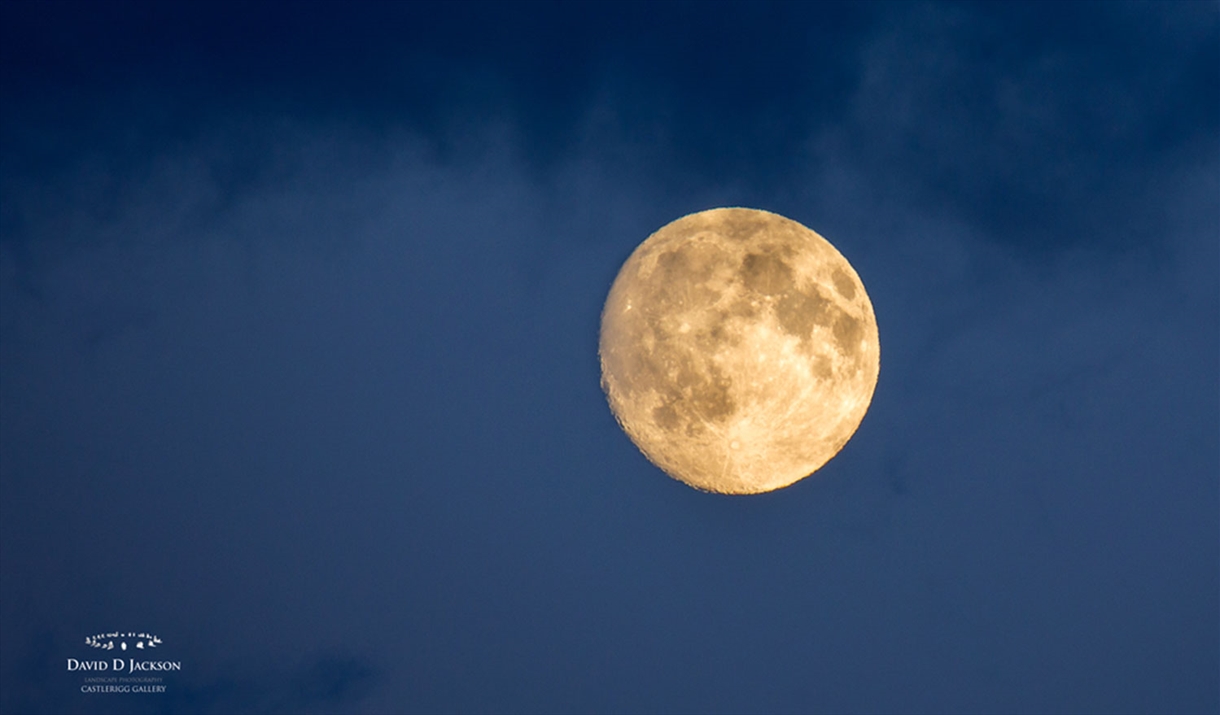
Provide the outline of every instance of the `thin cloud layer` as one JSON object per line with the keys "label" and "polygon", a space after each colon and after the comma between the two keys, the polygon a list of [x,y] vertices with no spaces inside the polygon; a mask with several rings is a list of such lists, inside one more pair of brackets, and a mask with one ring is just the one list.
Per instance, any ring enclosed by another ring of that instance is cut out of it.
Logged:
{"label": "thin cloud layer", "polygon": [[[431,20],[410,13],[420,43],[392,44],[393,31],[348,17],[355,40],[325,34],[316,57],[301,53],[312,19],[265,47],[212,28],[184,47],[163,38],[117,51],[86,32],[79,54],[45,66],[32,60],[58,36],[6,50],[2,135],[0,253],[0,588],[2,709],[86,712],[113,706],[79,698],[60,662],[83,635],[122,621],[170,635],[192,669],[173,703],[185,710],[574,711],[1210,710],[1216,706],[1217,484],[1218,244],[1215,90],[1216,16],[1212,10],[1078,7],[1073,16],[1047,18],[1008,6],[880,6],[865,12],[779,9],[692,21],[684,8],[650,26],[628,21],[645,6],[562,15],[531,36],[526,22],[473,4]],[[694,493],[649,466],[616,426],[598,386],[596,339],[601,304],[620,263],[649,233],[675,217],[720,204],[773,209],[821,232],[851,260],[867,286],[880,322],[883,364],[875,401],[855,438],[821,473],[785,491],[739,501]],[[426,74],[453,97],[378,103],[380,82]],[[487,11],[464,45],[445,42],[465,12]],[[1103,61],[1134,36],[1136,60]],[[70,83],[88,50],[101,58],[77,84]],[[259,10],[244,22],[278,24],[276,14]],[[572,66],[549,72],[572,46]]]}

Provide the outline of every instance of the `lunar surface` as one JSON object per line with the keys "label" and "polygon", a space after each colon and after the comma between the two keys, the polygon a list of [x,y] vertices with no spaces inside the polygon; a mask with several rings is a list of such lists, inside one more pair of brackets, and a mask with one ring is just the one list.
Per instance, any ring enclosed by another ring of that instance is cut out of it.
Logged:
{"label": "lunar surface", "polygon": [[786,487],[814,472],[835,456],[853,435],[869,407],[879,373],[878,331],[872,305],[855,270],[829,242],[799,223],[763,210],[723,208],[687,215],[659,229],[632,253],[615,279],[603,310],[599,345],[603,386],[613,413],[630,438],[652,462],[673,477],[697,489],[728,494],[760,493]]}

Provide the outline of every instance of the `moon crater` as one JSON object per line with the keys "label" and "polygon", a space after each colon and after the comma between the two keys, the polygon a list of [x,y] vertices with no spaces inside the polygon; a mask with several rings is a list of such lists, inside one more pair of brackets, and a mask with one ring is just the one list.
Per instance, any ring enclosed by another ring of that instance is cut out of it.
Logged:
{"label": "moon crater", "polygon": [[878,332],[873,310],[861,281],[845,258],[818,234],[782,216],[750,208],[714,209],[683,217],[654,233],[628,258],[613,284],[603,312],[599,349],[603,386],[616,419],[644,454],[671,476],[701,490],[739,494],[763,492],[788,486],[823,466],[849,440],[867,411],[879,372]]}

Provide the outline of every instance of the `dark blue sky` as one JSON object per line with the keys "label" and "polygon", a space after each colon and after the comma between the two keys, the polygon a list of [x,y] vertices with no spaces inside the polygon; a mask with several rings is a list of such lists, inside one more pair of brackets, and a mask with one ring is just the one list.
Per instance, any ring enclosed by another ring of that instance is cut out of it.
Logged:
{"label": "dark blue sky", "polygon": [[[1220,703],[1220,16],[1215,3],[673,4],[24,3],[0,3],[0,709],[4,712],[1218,712]],[[872,407],[851,443],[817,475],[767,496],[729,497],[697,493],[651,466],[616,425],[598,385],[599,308],[623,259],[656,228],[688,212],[735,204],[779,212],[822,233],[853,263],[870,293],[880,326],[883,367]],[[183,665],[163,695],[84,694],[66,659],[93,657],[83,637],[112,630],[150,630]]]}

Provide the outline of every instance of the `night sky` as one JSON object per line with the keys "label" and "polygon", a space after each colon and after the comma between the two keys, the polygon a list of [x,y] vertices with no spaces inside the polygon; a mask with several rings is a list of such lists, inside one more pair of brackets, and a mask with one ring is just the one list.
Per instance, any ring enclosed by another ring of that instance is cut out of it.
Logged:
{"label": "night sky", "polygon": [[[142,712],[862,712],[1217,713],[1220,698],[1220,7],[1214,2],[1059,4],[373,3],[0,3],[0,710],[7,713]],[[872,407],[845,450],[812,477],[765,496],[703,494],[669,478],[645,459],[616,424],[600,388],[597,343],[601,307],[621,263],[653,231],[680,216],[723,205],[776,211],[821,233],[852,262],[870,294],[880,327],[881,373]],[[67,660],[97,658],[85,636],[143,630],[164,639],[157,656],[183,663],[160,694],[84,693]]]}

